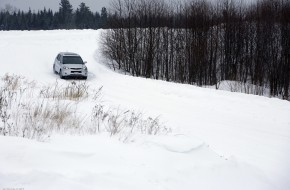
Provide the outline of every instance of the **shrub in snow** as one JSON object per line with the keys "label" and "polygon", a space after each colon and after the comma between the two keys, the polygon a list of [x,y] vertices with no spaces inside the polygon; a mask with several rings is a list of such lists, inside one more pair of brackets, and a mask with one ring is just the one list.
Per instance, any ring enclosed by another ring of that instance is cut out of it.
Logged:
{"label": "shrub in snow", "polygon": [[89,86],[85,83],[87,82],[79,82],[73,81],[69,83],[69,84],[65,86],[61,85],[60,86],[57,80],[55,83],[55,85],[51,86],[44,86],[40,93],[40,97],[47,98],[52,98],[53,100],[58,99],[77,100],[82,100],[87,98],[88,96],[88,90]]}
{"label": "shrub in snow", "polygon": [[[56,81],[53,85],[45,86],[40,88],[32,81],[28,81],[21,77],[13,75],[6,75],[1,79],[0,98],[0,116],[1,120],[0,127],[0,135],[20,136],[25,138],[43,140],[47,138],[53,133],[96,134],[96,133],[105,132],[112,136],[118,136],[120,140],[125,141],[129,139],[132,135],[137,133],[150,135],[165,134],[171,131],[167,128],[159,121],[159,117],[154,118],[150,117],[145,117],[142,113],[129,110],[122,111],[120,108],[107,108],[101,103],[100,98],[102,87],[95,91],[91,98],[89,95],[89,86],[84,82],[78,82],[74,81],[61,85]],[[83,101],[91,101],[96,105],[92,108],[91,117],[77,111]]]}
{"label": "shrub in snow", "polygon": [[151,118],[153,117],[145,117],[142,113],[129,110],[123,111],[119,109],[121,108],[113,109],[114,108],[105,109],[103,105],[98,104],[93,108],[92,120],[96,127],[94,131],[100,132],[104,131],[109,132],[110,136],[119,135],[119,139],[123,141],[127,141],[132,135],[137,134],[145,134],[149,135],[166,134],[172,131],[160,122],[159,117]]}
{"label": "shrub in snow", "polygon": [[12,93],[7,93],[9,92],[8,90],[4,88],[3,90],[1,87],[0,92],[0,117],[1,121],[0,130],[0,134],[6,136],[4,135],[8,135],[12,133],[13,123],[12,123],[10,118],[11,116],[9,108],[9,104],[12,102],[8,101],[12,98],[13,98],[14,94]]}
{"label": "shrub in snow", "polygon": [[1,79],[0,100],[0,115],[1,119],[0,132],[1,135],[19,136],[32,139],[42,140],[50,136],[52,132],[58,132],[65,133],[76,129],[81,125],[83,117],[77,117],[75,113],[77,108],[75,101],[64,101],[67,100],[80,100],[86,98],[88,95],[87,91],[88,87],[83,83],[71,83],[64,87],[60,87],[57,82],[53,86],[44,87],[39,91],[33,82],[24,81],[24,79],[18,76],[12,75],[6,75]]}

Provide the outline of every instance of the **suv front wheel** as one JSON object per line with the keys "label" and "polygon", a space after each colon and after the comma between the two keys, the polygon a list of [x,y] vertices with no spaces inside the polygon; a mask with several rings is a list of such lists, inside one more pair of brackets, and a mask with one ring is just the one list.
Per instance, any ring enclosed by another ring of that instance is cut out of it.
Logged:
{"label": "suv front wheel", "polygon": [[62,70],[60,70],[59,73],[60,78],[62,79],[66,78],[62,75]]}
{"label": "suv front wheel", "polygon": [[56,74],[57,74],[57,71],[55,69],[55,63],[53,66],[53,73]]}

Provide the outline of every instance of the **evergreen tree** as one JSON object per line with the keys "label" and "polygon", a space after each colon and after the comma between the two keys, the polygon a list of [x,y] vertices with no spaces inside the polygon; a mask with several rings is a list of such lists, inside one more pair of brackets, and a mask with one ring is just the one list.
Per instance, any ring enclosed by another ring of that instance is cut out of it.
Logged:
{"label": "evergreen tree", "polygon": [[76,12],[76,19],[75,21],[77,28],[83,29],[88,28],[92,28],[93,26],[93,22],[94,16],[92,12],[91,13],[90,8],[85,5],[86,4],[82,2],[79,6],[79,7]]}
{"label": "evergreen tree", "polygon": [[101,11],[100,26],[100,28],[106,28],[106,25],[108,17],[108,15],[107,10],[104,6]]}
{"label": "evergreen tree", "polygon": [[30,7],[29,10],[27,14],[26,13],[26,17],[28,28],[28,30],[32,29],[32,13]]}
{"label": "evergreen tree", "polygon": [[20,24],[20,29],[23,30],[27,30],[28,28],[28,23],[25,15],[23,11],[21,11],[21,15],[19,19],[18,17]]}
{"label": "evergreen tree", "polygon": [[96,12],[94,16],[94,23],[95,27],[93,28],[101,28],[101,26],[100,21],[101,23],[100,19],[101,17],[99,12]]}
{"label": "evergreen tree", "polygon": [[59,12],[54,12],[56,13],[53,13],[52,28],[55,29],[59,29]]}
{"label": "evergreen tree", "polygon": [[73,27],[73,10],[72,6],[69,1],[70,0],[61,0],[60,4],[59,13],[59,17],[58,21],[60,25],[60,28],[68,29]]}

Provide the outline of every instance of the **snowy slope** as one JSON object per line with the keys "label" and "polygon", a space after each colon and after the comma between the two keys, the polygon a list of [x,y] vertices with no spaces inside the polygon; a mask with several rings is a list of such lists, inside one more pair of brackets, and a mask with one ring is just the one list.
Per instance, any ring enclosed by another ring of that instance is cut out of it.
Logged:
{"label": "snowy slope", "polygon": [[42,84],[53,83],[59,77],[52,72],[52,63],[57,53],[61,51],[71,51],[79,53],[88,63],[89,74],[88,81],[89,86],[103,86],[102,98],[105,104],[112,106],[138,110],[149,115],[156,116],[160,115],[165,124],[172,129],[172,133],[166,136],[145,136],[135,137],[134,142],[125,144],[115,139],[102,134],[91,136],[53,136],[49,142],[41,142],[13,137],[0,137],[0,188],[51,189],[254,189],[290,189],[290,103],[283,100],[202,88],[192,86],[140,78],[118,74],[106,68],[103,64],[104,60],[99,52],[101,31],[86,30],[82,31],[77,30],[63,31],[22,31],[6,32],[0,31],[0,48],[1,66],[0,77],[8,73],[20,75]]}

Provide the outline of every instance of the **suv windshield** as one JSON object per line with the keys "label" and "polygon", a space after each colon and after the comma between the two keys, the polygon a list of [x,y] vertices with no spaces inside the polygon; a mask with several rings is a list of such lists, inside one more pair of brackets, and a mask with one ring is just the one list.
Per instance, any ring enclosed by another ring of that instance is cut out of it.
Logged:
{"label": "suv windshield", "polygon": [[64,56],[63,59],[63,64],[83,64],[83,59],[82,61],[81,57],[77,56]]}

